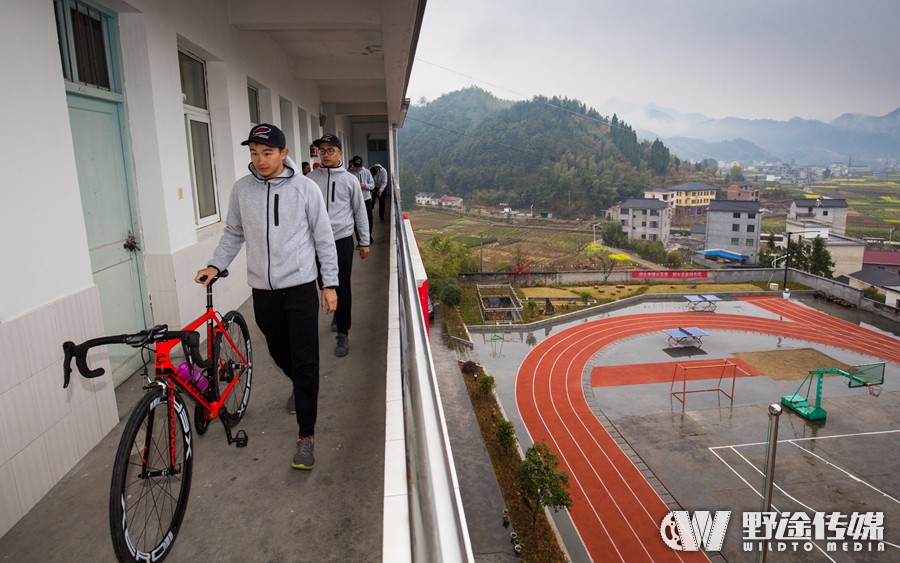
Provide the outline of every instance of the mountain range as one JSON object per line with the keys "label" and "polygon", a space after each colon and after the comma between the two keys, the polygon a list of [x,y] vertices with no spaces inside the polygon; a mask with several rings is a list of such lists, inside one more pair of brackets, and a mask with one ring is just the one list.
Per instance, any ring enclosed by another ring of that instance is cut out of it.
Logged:
{"label": "mountain range", "polygon": [[768,119],[712,118],[697,113],[683,114],[675,110],[654,105],[640,106],[613,99],[596,109],[603,113],[611,115],[615,114],[633,125],[639,137],[647,139],[660,138],[674,154],[683,159],[698,161],[707,158],[728,161],[772,161],[793,162],[799,165],[828,165],[836,162],[860,164],[881,165],[900,159],[900,108],[880,117],[855,114],[844,114],[828,123],[798,118],[782,121]]}

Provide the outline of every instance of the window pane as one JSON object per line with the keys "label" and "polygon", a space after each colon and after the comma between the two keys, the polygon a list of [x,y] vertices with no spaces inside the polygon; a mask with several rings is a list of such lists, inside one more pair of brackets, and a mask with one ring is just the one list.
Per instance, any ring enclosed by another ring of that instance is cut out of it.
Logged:
{"label": "window pane", "polygon": [[196,107],[204,109],[208,109],[207,105],[205,85],[205,71],[203,63],[179,51],[179,59],[180,73],[183,96],[183,103]]}
{"label": "window pane", "polygon": [[190,120],[190,127],[191,145],[194,167],[195,188],[197,197],[198,214],[200,219],[206,218],[216,214],[215,190],[210,143],[209,124],[203,122]]}
{"label": "window pane", "polygon": [[732,238],[731,240],[731,244],[734,245],[739,245],[739,239],[737,238]]}
{"label": "window pane", "polygon": [[755,232],[755,225],[747,225],[747,232]]}
{"label": "window pane", "polygon": [[259,98],[257,89],[251,86],[247,86],[248,94],[249,110],[250,120],[252,125],[257,125],[260,123],[259,110]]}
{"label": "window pane", "polygon": [[83,83],[110,90],[109,70],[107,65],[106,48],[106,43],[103,31],[103,24],[99,13],[92,14],[79,11],[77,7],[72,7],[71,12],[74,49],[78,75],[77,80]]}
{"label": "window pane", "polygon": [[733,224],[732,227],[732,231],[735,232],[739,232],[740,228],[740,225],[738,224]]}

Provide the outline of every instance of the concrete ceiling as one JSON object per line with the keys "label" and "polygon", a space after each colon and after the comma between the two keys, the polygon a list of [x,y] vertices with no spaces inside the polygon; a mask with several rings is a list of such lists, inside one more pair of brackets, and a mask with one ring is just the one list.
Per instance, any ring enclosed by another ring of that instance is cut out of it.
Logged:
{"label": "concrete ceiling", "polygon": [[286,53],[292,64],[294,79],[313,81],[318,87],[322,104],[334,104],[338,115],[384,116],[389,123],[401,125],[403,105],[426,0],[339,0],[323,1],[301,0],[228,0],[230,22],[240,30],[265,33]]}

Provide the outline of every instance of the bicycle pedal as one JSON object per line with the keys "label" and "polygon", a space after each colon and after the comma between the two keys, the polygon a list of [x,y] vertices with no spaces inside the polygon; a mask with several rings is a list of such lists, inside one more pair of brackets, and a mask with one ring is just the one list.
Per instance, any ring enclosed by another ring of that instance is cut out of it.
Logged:
{"label": "bicycle pedal", "polygon": [[239,448],[247,446],[248,440],[248,436],[244,430],[240,430],[235,434],[234,441],[235,445]]}

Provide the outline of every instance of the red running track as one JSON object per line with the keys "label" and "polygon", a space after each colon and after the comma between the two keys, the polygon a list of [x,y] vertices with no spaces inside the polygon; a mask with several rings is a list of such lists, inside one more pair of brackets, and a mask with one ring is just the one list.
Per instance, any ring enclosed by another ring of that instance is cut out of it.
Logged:
{"label": "red running track", "polygon": [[674,552],[662,542],[659,529],[662,519],[669,511],[663,501],[592,413],[585,398],[582,378],[586,364],[597,352],[619,340],[676,326],[695,326],[699,328],[764,333],[840,347],[900,364],[900,342],[891,336],[883,335],[779,298],[761,297],[744,300],[781,316],[782,320],[716,313],[662,313],[629,315],[592,321],[565,330],[541,342],[527,355],[519,369],[516,386],[517,407],[532,440],[546,443],[560,460],[560,468],[569,474],[573,505],[570,516],[593,561],[706,561],[704,552]]}

